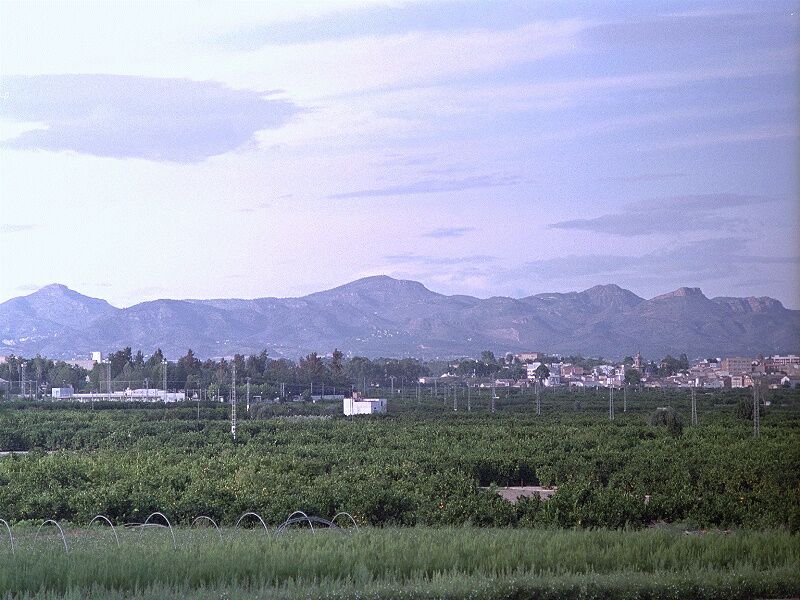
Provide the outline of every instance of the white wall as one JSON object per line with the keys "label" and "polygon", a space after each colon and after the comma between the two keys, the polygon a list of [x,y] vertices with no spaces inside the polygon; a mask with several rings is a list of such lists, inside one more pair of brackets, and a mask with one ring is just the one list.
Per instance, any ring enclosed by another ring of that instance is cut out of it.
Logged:
{"label": "white wall", "polygon": [[387,408],[387,399],[378,399],[356,400],[349,398],[345,398],[343,401],[343,408],[344,414],[348,416],[362,414],[368,414],[385,413]]}

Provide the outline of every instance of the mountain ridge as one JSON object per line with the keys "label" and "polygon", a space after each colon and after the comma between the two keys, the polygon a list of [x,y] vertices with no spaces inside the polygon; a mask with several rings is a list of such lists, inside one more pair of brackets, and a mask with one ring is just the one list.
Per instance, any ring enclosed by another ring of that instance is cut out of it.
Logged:
{"label": "mountain ridge", "polygon": [[160,347],[170,357],[180,356],[190,347],[202,358],[257,352],[265,348],[274,356],[296,357],[311,351],[331,352],[336,346],[351,355],[436,357],[473,356],[483,350],[510,351],[537,350],[570,354],[617,356],[640,350],[653,357],[684,352],[694,356],[797,352],[800,348],[800,311],[787,309],[778,300],[768,297],[706,297],[699,288],[685,287],[647,299],[615,284],[600,284],[579,292],[541,293],[521,298],[494,296],[484,299],[463,295],[445,295],[432,291],[420,282],[382,276],[365,277],[327,290],[290,298],[151,300],[120,309],[103,300],[83,295],[61,284],[50,284],[35,292],[0,303],[0,353],[40,354],[56,358],[73,358],[99,349],[106,352],[126,346],[151,350]]}

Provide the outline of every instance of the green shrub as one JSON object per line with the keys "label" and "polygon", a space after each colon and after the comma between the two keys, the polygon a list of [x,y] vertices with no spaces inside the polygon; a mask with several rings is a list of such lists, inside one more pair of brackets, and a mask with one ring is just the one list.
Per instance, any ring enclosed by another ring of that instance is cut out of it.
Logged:
{"label": "green shrub", "polygon": [[673,437],[677,437],[682,436],[684,424],[683,419],[679,413],[673,408],[668,406],[664,408],[658,408],[650,415],[649,422],[651,426],[664,426]]}

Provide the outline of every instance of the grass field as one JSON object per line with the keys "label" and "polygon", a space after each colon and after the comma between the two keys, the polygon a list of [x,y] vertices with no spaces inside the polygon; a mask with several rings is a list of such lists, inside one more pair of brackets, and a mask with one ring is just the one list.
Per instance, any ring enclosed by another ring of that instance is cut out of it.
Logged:
{"label": "grass field", "polygon": [[279,535],[259,529],[222,529],[221,539],[214,529],[176,528],[177,550],[167,529],[140,531],[119,529],[119,548],[110,528],[67,529],[68,554],[54,527],[35,538],[35,528],[17,528],[17,549],[12,556],[7,543],[0,551],[0,594],[10,598],[332,598],[356,597],[365,598],[730,598],[788,597],[800,594],[800,538],[783,532],[714,532],[690,535],[678,530],[611,531],[549,530],[482,528],[363,528],[358,531],[298,530]]}
{"label": "grass field", "polygon": [[[350,419],[337,414],[341,405],[298,403],[241,408],[238,440],[229,438],[228,407],[217,404],[135,405],[12,402],[0,404],[0,450],[23,450],[29,453],[0,458],[0,517],[9,521],[17,544],[13,554],[4,526],[0,526],[0,598],[381,598],[783,598],[800,596],[800,394],[796,391],[772,390],[759,437],[754,438],[752,422],[739,414],[747,392],[728,391],[699,394],[700,425],[689,425],[689,395],[680,391],[633,392],[627,395],[627,410],[608,420],[608,399],[599,394],[558,390],[542,395],[542,416],[535,415],[533,395],[512,393],[501,398],[493,415],[486,396],[473,395],[469,412],[462,394],[455,412],[452,397],[394,397],[388,415]],[[361,530],[275,533],[274,526],[295,509],[329,518],[341,510],[353,514]],[[118,528],[119,548],[109,526],[87,525],[100,512],[118,524],[143,521],[153,511],[164,511],[176,526],[174,546],[169,530]],[[490,486],[539,484],[558,488],[549,501],[504,502]],[[685,427],[677,433],[648,422],[655,408],[668,405],[684,416]],[[257,511],[271,527],[268,535],[250,518],[247,529],[232,527],[244,511]],[[202,513],[222,524],[222,540],[215,529],[188,527]],[[64,524],[68,553],[52,523],[36,531],[45,518]]]}

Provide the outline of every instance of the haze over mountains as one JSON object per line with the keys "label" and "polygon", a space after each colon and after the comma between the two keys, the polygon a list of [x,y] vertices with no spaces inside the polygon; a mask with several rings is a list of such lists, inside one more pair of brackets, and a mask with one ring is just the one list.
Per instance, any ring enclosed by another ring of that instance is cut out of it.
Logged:
{"label": "haze over mountains", "polygon": [[599,285],[581,292],[539,294],[523,298],[448,296],[432,292],[420,283],[380,276],[361,279],[337,288],[297,298],[222,299],[214,300],[155,300],[120,309],[103,300],[87,297],[59,284],[49,285],[27,296],[10,299],[0,305],[0,354],[41,355],[56,358],[87,357],[92,350],[112,351],[127,346],[149,353],[160,347],[170,359],[179,357],[190,347],[200,357],[230,356],[236,353],[256,353],[266,348],[270,355],[295,358],[312,351],[326,353],[338,348],[352,355],[432,358],[476,355],[486,348],[497,352],[535,350],[558,353],[614,357],[641,351],[649,359],[686,352],[690,357],[784,353],[800,351],[800,311],[787,309],[770,297],[708,298],[697,288],[683,288],[648,300],[615,285]]}

